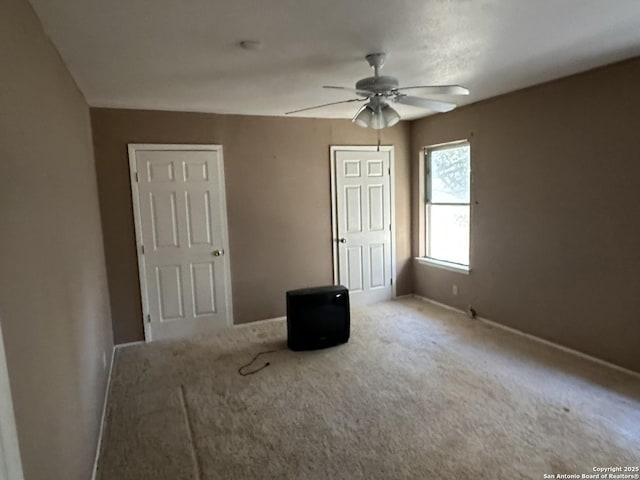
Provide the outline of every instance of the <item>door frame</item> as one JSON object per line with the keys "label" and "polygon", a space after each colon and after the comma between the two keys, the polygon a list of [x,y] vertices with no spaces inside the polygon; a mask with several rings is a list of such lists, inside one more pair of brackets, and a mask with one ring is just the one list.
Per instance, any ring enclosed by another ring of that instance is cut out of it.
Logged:
{"label": "door frame", "polygon": [[0,479],[14,480],[23,480],[23,473],[21,459],[12,398],[2,332],[2,320],[0,317]]}
{"label": "door frame", "polygon": [[335,285],[339,284],[338,247],[338,237],[337,233],[338,227],[337,209],[336,164],[336,153],[340,151],[382,151],[389,152],[390,184],[389,194],[390,198],[391,244],[391,265],[392,299],[397,297],[396,289],[397,285],[396,278],[396,229],[395,206],[395,149],[393,145],[361,145],[357,146],[351,145],[330,145],[330,165],[331,183],[330,181],[331,201],[332,239],[333,275],[333,281]]}
{"label": "door frame", "polygon": [[226,199],[226,187],[225,182],[223,149],[222,145],[208,144],[152,144],[130,143],[128,149],[130,180],[132,194],[137,258],[142,308],[145,343],[151,341],[150,322],[146,320],[149,314],[148,301],[148,287],[146,279],[146,269],[143,252],[141,216],[139,201],[139,192],[137,179],[136,156],[137,151],[211,151],[219,153],[218,176],[220,180],[222,221],[223,230],[222,236],[227,259],[224,270],[226,311],[227,315],[226,327],[233,326],[233,314],[232,295],[230,253]]}

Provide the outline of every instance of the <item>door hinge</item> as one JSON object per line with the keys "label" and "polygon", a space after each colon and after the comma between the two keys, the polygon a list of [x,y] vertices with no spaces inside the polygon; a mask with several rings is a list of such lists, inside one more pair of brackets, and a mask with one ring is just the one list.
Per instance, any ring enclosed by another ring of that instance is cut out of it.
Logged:
{"label": "door hinge", "polygon": [[151,318],[150,314],[147,314],[147,319],[148,323],[151,323]]}
{"label": "door hinge", "polygon": [[145,253],[144,245],[142,245],[140,246],[141,254],[144,255]]}
{"label": "door hinge", "polygon": [[135,172],[135,181],[138,182],[139,182],[139,176],[138,172]]}
{"label": "door hinge", "polygon": [[393,285],[393,278],[391,278],[390,281],[390,285]]}
{"label": "door hinge", "polygon": [[388,171],[389,177],[391,173],[391,170],[389,166]]}
{"label": "door hinge", "polygon": [[389,224],[389,229],[391,232],[392,228],[392,224]]}

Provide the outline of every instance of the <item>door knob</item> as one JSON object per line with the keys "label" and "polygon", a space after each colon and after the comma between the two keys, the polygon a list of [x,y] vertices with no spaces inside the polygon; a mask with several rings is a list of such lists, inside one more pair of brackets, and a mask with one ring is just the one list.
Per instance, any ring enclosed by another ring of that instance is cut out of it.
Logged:
{"label": "door knob", "polygon": [[224,250],[220,249],[218,250],[214,250],[212,253],[213,256],[220,256],[224,254]]}
{"label": "door knob", "polygon": [[347,243],[347,239],[345,238],[341,238],[340,237],[339,242],[345,244],[343,243]]}

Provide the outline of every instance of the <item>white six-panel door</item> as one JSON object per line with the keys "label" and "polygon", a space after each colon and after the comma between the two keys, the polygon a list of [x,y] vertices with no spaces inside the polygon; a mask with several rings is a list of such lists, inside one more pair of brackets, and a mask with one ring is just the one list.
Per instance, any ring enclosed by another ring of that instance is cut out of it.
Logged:
{"label": "white six-panel door", "polygon": [[146,336],[148,340],[182,337],[211,331],[231,324],[230,274],[222,150],[220,146],[152,145],[130,145],[129,150],[140,273]]}
{"label": "white six-panel door", "polygon": [[392,298],[392,233],[390,171],[390,150],[350,150],[346,149],[334,151],[335,212],[337,265],[339,283],[349,288],[351,301],[355,304],[371,303]]}

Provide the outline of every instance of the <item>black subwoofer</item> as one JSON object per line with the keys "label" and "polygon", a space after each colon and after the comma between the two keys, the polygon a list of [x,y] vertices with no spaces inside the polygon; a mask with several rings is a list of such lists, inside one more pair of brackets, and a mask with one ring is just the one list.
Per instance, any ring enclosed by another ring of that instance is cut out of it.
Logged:
{"label": "black subwoofer", "polygon": [[291,350],[310,350],[328,347],[347,342],[350,334],[350,319],[349,296],[347,287],[331,285],[287,291],[287,324],[288,346]]}

